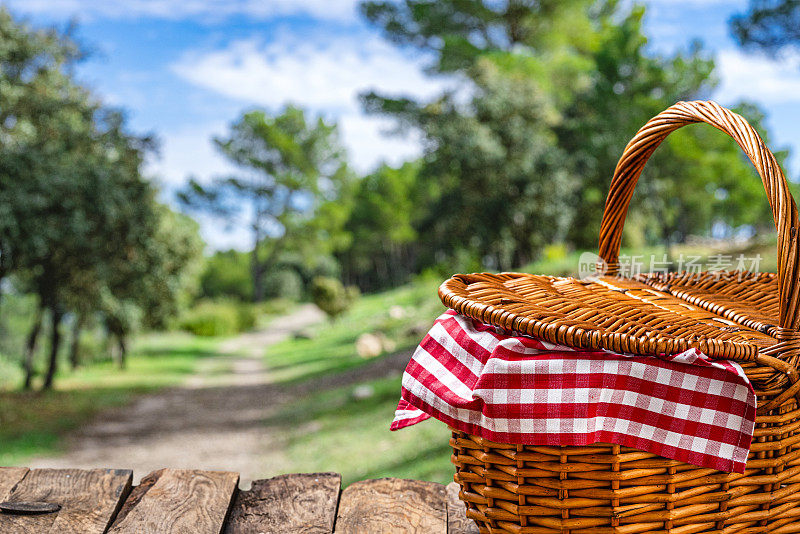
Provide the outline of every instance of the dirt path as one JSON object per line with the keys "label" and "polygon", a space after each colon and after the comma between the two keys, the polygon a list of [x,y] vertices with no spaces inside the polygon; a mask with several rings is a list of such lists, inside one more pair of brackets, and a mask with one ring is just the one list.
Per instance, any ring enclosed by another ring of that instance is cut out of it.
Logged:
{"label": "dirt path", "polygon": [[307,305],[286,316],[275,319],[267,330],[241,335],[225,342],[219,347],[220,356],[203,360],[197,374],[189,378],[184,385],[141,397],[129,406],[104,412],[92,422],[67,439],[67,453],[57,457],[34,459],[30,467],[66,467],[89,468],[101,466],[133,469],[137,479],[158,468],[169,467],[238,471],[243,475],[242,484],[246,488],[250,480],[270,476],[281,471],[281,436],[272,435],[263,423],[285,399],[285,393],[276,385],[271,383],[262,358],[267,347],[286,338],[296,331],[322,321],[322,313],[312,305]]}

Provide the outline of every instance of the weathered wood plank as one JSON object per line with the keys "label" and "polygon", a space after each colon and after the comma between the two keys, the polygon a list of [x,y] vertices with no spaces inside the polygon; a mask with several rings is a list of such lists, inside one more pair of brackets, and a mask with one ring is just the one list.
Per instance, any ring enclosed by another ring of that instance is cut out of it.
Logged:
{"label": "weathered wood plank", "polygon": [[448,534],[479,534],[478,528],[474,521],[466,517],[466,507],[463,501],[459,497],[460,486],[457,482],[452,482],[446,486],[447,502]]}
{"label": "weathered wood plank", "polygon": [[127,510],[125,517],[110,529],[108,533],[119,534],[137,534],[148,533],[171,534],[220,534],[240,478],[238,473],[225,472],[166,469],[146,492],[139,496],[139,501]]}
{"label": "weathered wood plank", "polygon": [[378,479],[354,483],[345,489],[341,495],[335,533],[347,534],[402,534],[410,533],[431,534],[447,534],[446,490],[443,485],[430,482],[396,479]]}
{"label": "weathered wood plank", "polygon": [[132,472],[128,470],[97,469],[89,470],[63,469],[38,469],[29,471],[11,492],[6,500],[13,502],[25,502],[29,501],[53,503],[61,506],[60,512],[38,515],[24,515],[0,514],[0,532],[7,534],[101,534],[105,532],[131,488]]}
{"label": "weathered wood plank", "polygon": [[234,502],[224,534],[270,534],[274,533],[297,534],[332,534],[341,487],[341,475],[334,473],[314,473],[312,474],[294,474],[278,476],[270,479],[253,481],[250,491],[239,492]]}
{"label": "weathered wood plank", "polygon": [[123,504],[116,516],[112,528],[121,522],[128,514],[141,500],[144,496],[153,486],[166,470],[162,468],[156,471],[150,473],[141,479],[139,485],[133,487],[128,497]]}
{"label": "weathered wood plank", "polygon": [[21,481],[25,477],[29,470],[28,468],[22,467],[0,467],[0,501],[5,501],[17,483]]}

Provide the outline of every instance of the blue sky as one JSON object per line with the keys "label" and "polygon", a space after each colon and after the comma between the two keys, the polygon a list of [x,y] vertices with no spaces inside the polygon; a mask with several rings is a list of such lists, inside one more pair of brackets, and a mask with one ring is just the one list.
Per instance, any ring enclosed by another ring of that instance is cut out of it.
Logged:
{"label": "blue sky", "polygon": [[[161,184],[166,196],[192,175],[202,179],[231,170],[208,141],[213,134],[224,134],[226,127],[243,109],[259,105],[275,111],[289,101],[339,121],[354,166],[363,173],[382,161],[398,163],[419,153],[419,141],[412,136],[400,138],[383,135],[391,123],[363,115],[358,104],[357,93],[371,89],[425,96],[436,95],[448,82],[429,78],[422,71],[423,60],[392,46],[359,18],[354,0],[0,0],[15,13],[41,25],[64,25],[71,17],[79,21],[78,38],[95,52],[78,70],[80,79],[94,88],[107,102],[127,109],[134,130],[156,133],[162,144],[161,156],[148,164],[148,172]],[[712,96],[724,105],[746,98],[762,105],[767,112],[775,147],[789,146],[800,155],[800,63],[796,57],[774,60],[740,51],[729,36],[727,22],[731,15],[747,6],[745,0],[647,0],[646,30],[653,51],[685,48],[692,39],[699,39],[716,54],[720,87]],[[212,248],[248,248],[247,234],[240,229],[226,230],[210,221],[203,221],[203,235]],[[792,177],[798,177],[795,155],[788,170]]]}

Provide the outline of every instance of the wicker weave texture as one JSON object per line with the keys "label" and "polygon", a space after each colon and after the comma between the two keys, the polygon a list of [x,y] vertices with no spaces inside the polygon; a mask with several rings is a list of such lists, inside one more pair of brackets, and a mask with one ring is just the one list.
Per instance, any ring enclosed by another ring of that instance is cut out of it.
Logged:
{"label": "wicker weave texture", "polygon": [[649,286],[646,282],[610,277],[587,280],[515,273],[479,274],[457,275],[443,283],[438,292],[446,306],[483,322],[543,339],[550,342],[577,348],[610,350],[617,352],[649,355],[672,354],[694,347],[711,357],[755,364],[760,370],[751,377],[755,384],[786,382],[786,366],[774,358],[765,358],[764,352],[780,342],[766,331],[755,329],[719,315],[698,304],[692,304],[681,298]]}
{"label": "wicker weave texture", "polygon": [[[695,347],[711,357],[739,361],[755,389],[758,401],[755,435],[744,474],[723,473],[617,445],[599,444],[582,447],[545,447],[496,443],[453,430],[453,461],[468,513],[483,533],[552,534],[716,533],[721,534],[800,533],[800,412],[797,402],[800,380],[796,367],[800,361],[800,296],[800,249],[798,245],[798,213],[785,179],[773,155],[742,117],[712,102],[681,102],[661,113],[643,127],[625,149],[615,171],[600,231],[600,250],[605,276],[587,280],[515,273],[456,275],[441,285],[439,293],[445,305],[480,321],[573,347],[649,355],[674,353]],[[705,122],[729,134],[750,158],[762,179],[778,230],[778,274],[686,273],[640,275],[635,280],[618,278],[618,257],[622,228],[634,188],[648,158],[668,134],[683,125]]]}
{"label": "wicker weave texture", "polygon": [[781,303],[779,325],[794,332],[800,327],[800,247],[798,243],[798,212],[784,175],[774,156],[765,145],[756,131],[739,115],[712,102],[697,101],[677,103],[655,117],[640,129],[624,150],[613,176],[600,229],[599,255],[608,264],[609,274],[613,273],[617,264],[622,232],[629,204],[639,177],[650,156],[665,138],[673,131],[688,124],[703,122],[723,131],[735,140],[752,162],[762,180],[772,211],[778,235],[778,296]]}
{"label": "wicker weave texture", "polygon": [[758,417],[755,437],[745,474],[726,473],[699,467],[619,445],[599,444],[582,447],[545,447],[499,444],[457,431],[452,433],[453,462],[456,467],[455,479],[461,486],[460,496],[468,508],[467,515],[477,523],[482,533],[503,534],[611,534],[654,533],[673,534],[704,533],[800,533],[800,439],[795,430],[800,424],[796,405],[793,401],[782,407],[783,414]]}

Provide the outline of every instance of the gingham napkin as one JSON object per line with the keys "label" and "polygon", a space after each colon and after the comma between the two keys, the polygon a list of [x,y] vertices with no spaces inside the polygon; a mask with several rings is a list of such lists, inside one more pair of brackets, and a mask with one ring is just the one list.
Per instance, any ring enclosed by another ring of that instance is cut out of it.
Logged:
{"label": "gingham napkin", "polygon": [[418,423],[432,416],[457,429],[495,442],[540,445],[585,445],[600,442],[628,446],[692,464],[727,472],[744,472],[754,427],[756,396],[741,367],[736,362],[711,360],[695,349],[675,355],[659,357],[616,354],[611,352],[574,350],[492,327],[449,311],[439,317],[414,354],[403,375],[401,398],[391,427],[392,431]]}

